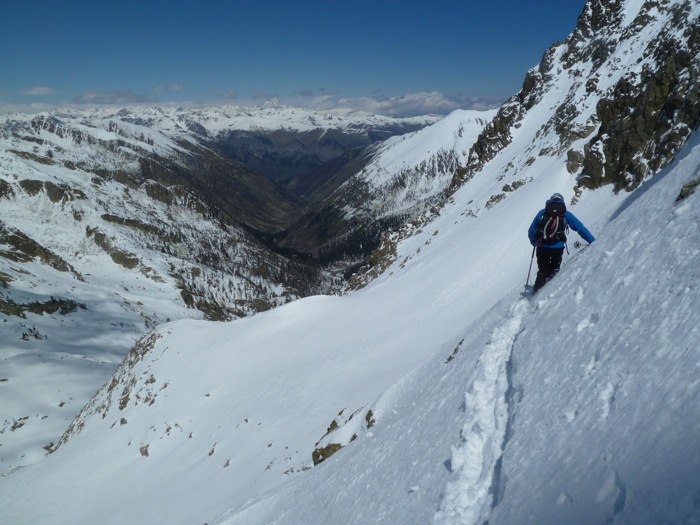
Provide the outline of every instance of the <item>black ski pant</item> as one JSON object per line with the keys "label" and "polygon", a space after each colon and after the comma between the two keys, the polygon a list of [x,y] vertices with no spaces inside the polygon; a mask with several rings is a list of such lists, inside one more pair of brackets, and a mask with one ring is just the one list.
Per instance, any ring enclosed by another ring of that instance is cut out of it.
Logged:
{"label": "black ski pant", "polygon": [[552,248],[539,246],[536,250],[538,269],[537,276],[534,285],[534,292],[536,292],[545,285],[547,281],[548,281],[557,274],[560,268],[564,251],[564,247],[560,248]]}

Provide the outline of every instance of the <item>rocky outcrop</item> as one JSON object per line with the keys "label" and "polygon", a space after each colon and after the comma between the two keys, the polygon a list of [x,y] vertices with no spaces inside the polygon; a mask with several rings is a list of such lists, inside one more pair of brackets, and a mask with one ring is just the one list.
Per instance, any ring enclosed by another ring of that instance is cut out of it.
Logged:
{"label": "rocky outcrop", "polygon": [[[582,175],[589,177],[593,187],[611,183],[616,191],[634,189],[646,179],[671,162],[700,121],[700,26],[697,18],[689,20],[691,5],[689,1],[665,6],[669,18],[662,32],[647,47],[644,53],[648,59],[639,73],[631,72],[620,78],[611,91],[598,102],[596,115],[600,124],[596,133],[585,146]],[[664,6],[655,6],[648,1],[632,27],[643,27],[657,9],[663,12]]]}
{"label": "rocky outcrop", "polygon": [[454,192],[511,143],[513,132],[518,129],[526,115],[546,97],[549,104],[559,96],[558,107],[538,132],[535,141],[550,143],[539,151],[539,155],[563,156],[568,172],[577,175],[580,186],[593,188],[611,184],[615,191],[632,190],[671,161],[700,122],[700,10],[692,0],[659,1],[649,0],[632,13],[621,1],[588,0],[572,34],[562,43],[555,44],[544,55],[539,65],[528,72],[519,93],[507,101],[473,146],[467,163],[456,171],[451,187]]}

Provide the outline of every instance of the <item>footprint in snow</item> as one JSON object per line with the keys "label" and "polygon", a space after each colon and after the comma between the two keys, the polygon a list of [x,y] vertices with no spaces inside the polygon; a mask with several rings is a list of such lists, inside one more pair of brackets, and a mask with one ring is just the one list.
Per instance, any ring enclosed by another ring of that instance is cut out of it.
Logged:
{"label": "footprint in snow", "polygon": [[609,416],[611,412],[613,405],[615,401],[615,396],[617,388],[612,383],[608,383],[601,392],[599,398],[602,403],[602,412],[600,417],[600,421],[605,421]]}
{"label": "footprint in snow", "polygon": [[594,326],[598,322],[600,318],[599,314],[593,312],[588,319],[585,319],[578,324],[576,330],[580,332],[587,328]]}

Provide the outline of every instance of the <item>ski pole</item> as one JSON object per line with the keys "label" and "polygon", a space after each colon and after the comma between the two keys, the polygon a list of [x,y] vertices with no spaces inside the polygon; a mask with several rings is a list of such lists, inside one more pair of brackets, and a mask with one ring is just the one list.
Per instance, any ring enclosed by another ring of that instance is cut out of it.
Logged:
{"label": "ski pole", "polygon": [[532,265],[534,258],[536,247],[537,246],[533,246],[533,248],[530,265],[526,281],[526,283],[525,287],[527,287],[529,282],[529,279],[531,271]]}

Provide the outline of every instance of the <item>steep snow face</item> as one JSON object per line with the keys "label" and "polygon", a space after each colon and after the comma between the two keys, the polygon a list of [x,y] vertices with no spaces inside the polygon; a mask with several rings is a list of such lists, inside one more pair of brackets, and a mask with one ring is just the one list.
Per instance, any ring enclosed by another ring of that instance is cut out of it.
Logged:
{"label": "steep snow face", "polygon": [[277,523],[390,523],[513,524],[696,523],[700,518],[700,460],[696,445],[700,439],[700,354],[698,350],[700,230],[687,227],[700,221],[700,191],[678,202],[682,186],[700,186],[700,141],[697,134],[681,159],[637,193],[620,200],[613,218],[599,231],[598,241],[564,265],[561,274],[532,299],[523,299],[515,289],[469,327],[454,323],[451,337],[430,357],[375,401],[378,424],[325,463],[280,488],[225,513],[216,523],[222,525]]}
{"label": "steep snow face", "polygon": [[700,230],[695,227],[700,219],[700,194],[677,202],[682,185],[689,181],[700,182],[700,142],[696,134],[682,159],[628,199],[603,231],[602,236],[543,296],[534,298],[532,322],[526,322],[513,349],[510,436],[506,439],[497,504],[490,523],[692,523],[700,519],[700,457],[696,449],[700,438],[700,353],[698,344],[700,311]]}
{"label": "steep snow face", "polygon": [[380,144],[368,165],[357,175],[343,185],[337,192],[347,195],[343,200],[347,218],[365,215],[380,217],[403,215],[416,215],[426,210],[429,206],[437,204],[443,198],[456,170],[465,163],[469,149],[485,126],[496,115],[496,110],[478,112],[474,111],[459,110],[452,113],[437,123],[412,133],[394,137]]}

